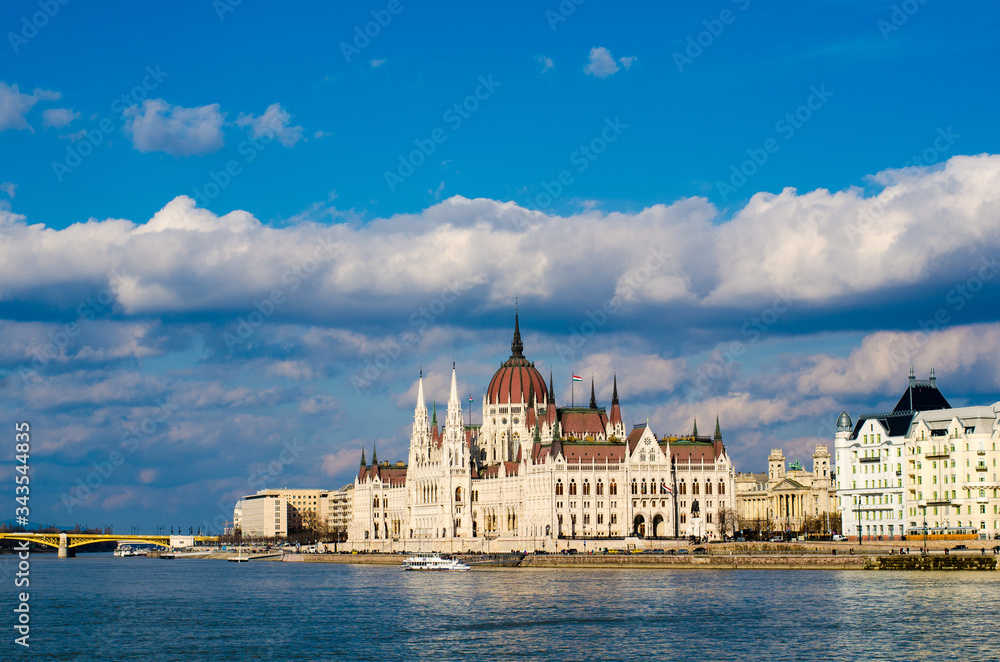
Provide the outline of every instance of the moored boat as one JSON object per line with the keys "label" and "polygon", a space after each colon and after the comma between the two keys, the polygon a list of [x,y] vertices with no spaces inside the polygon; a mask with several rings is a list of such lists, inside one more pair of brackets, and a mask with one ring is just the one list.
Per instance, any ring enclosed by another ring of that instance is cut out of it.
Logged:
{"label": "moored boat", "polygon": [[401,566],[403,570],[425,571],[463,571],[470,570],[470,566],[456,559],[446,559],[436,555],[432,556],[415,556],[408,558],[402,562]]}

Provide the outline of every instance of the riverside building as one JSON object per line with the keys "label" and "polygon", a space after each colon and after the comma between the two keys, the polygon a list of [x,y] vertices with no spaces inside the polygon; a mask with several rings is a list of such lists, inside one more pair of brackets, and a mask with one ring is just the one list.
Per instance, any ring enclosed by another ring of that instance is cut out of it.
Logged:
{"label": "riverside building", "polygon": [[445,420],[439,428],[436,409],[428,416],[422,374],[419,380],[407,462],[379,462],[375,450],[369,465],[363,452],[351,499],[347,546],[357,549],[380,550],[496,551],[625,546],[625,539],[688,536],[717,538],[727,532],[720,528],[719,512],[734,510],[734,472],[724,446],[718,420],[713,436],[698,436],[696,423],[690,435],[657,437],[647,423],[627,428],[622,415],[615,376],[610,409],[597,406],[593,381],[589,406],[557,407],[550,373],[548,385],[533,363],[525,357],[516,315],[510,356],[496,371],[483,398],[481,426],[464,425],[454,364]]}
{"label": "riverside building", "polygon": [[914,418],[922,412],[950,410],[951,406],[938,389],[932,367],[929,380],[916,380],[911,366],[908,386],[893,409],[887,412],[864,414],[854,424],[846,411],[838,417],[835,438],[837,496],[844,533],[854,540],[901,540],[911,519],[907,519],[907,501],[915,500],[909,495],[903,470],[909,456],[907,443]]}
{"label": "riverside building", "polygon": [[813,468],[808,472],[799,462],[793,462],[786,468],[785,456],[781,449],[773,449],[768,458],[768,472],[764,474],[737,474],[735,479],[736,489],[736,508],[741,529],[751,529],[761,532],[783,531],[787,533],[805,531],[817,533],[827,533],[831,531],[830,514],[836,511],[836,490],[831,463],[831,456],[826,445],[818,445],[813,454]]}

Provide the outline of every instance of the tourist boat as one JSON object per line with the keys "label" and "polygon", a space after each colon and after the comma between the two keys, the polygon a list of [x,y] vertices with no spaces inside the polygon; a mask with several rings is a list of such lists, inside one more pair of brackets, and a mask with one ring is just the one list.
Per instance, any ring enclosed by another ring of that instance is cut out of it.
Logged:
{"label": "tourist boat", "polygon": [[470,566],[456,559],[447,559],[436,556],[415,556],[405,559],[401,565],[403,570],[426,571],[465,571],[470,570]]}
{"label": "tourist boat", "polygon": [[113,552],[114,556],[122,557],[141,556],[146,556],[146,550],[126,544],[120,544]]}

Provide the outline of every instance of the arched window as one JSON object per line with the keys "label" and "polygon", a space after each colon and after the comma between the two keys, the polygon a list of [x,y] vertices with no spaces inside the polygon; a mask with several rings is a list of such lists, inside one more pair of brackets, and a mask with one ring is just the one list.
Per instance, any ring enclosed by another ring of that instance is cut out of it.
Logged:
{"label": "arched window", "polygon": [[718,492],[721,496],[725,494],[725,483],[721,481],[720,480]]}
{"label": "arched window", "polygon": [[706,482],[705,489],[705,494],[707,495],[711,495],[712,493],[712,486],[711,482]]}
{"label": "arched window", "polygon": [[616,482],[613,478],[610,482],[609,487],[609,494],[613,496],[617,495],[617,486]]}
{"label": "arched window", "polygon": [[379,506],[379,498],[376,496],[374,499],[373,506],[374,508],[378,508]]}
{"label": "arched window", "polygon": [[561,480],[558,480],[556,484],[555,491],[556,496],[560,496],[564,494],[564,488],[563,484]]}
{"label": "arched window", "polygon": [[687,493],[687,487],[685,481],[682,479],[679,485],[679,494],[682,495],[686,495]]}
{"label": "arched window", "polygon": [[638,490],[637,481],[633,478],[631,485],[631,493],[634,495],[638,494]]}
{"label": "arched window", "polygon": [[590,495],[590,484],[588,480],[584,480],[583,485],[583,495],[585,496]]}
{"label": "arched window", "polygon": [[602,480],[598,480],[596,484],[596,495],[600,496],[604,494],[604,489]]}
{"label": "arched window", "polygon": [[646,496],[647,492],[647,484],[645,478],[641,483],[641,494]]}
{"label": "arched window", "polygon": [[699,485],[697,480],[694,480],[692,486],[692,495],[698,495],[699,493]]}
{"label": "arched window", "polygon": [[457,502],[461,502],[461,487],[457,487],[455,493],[455,501]]}
{"label": "arched window", "polygon": [[577,495],[577,485],[575,481],[576,480],[571,480],[570,484],[569,485],[569,495],[572,496]]}

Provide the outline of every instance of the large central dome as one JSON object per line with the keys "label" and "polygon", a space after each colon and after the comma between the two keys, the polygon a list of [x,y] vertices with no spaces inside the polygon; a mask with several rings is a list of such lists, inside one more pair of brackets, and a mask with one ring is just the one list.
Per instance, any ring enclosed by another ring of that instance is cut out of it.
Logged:
{"label": "large central dome", "polygon": [[535,402],[549,402],[548,393],[544,380],[533,364],[524,357],[517,314],[515,317],[515,326],[510,358],[502,364],[491,380],[487,395],[487,404],[529,403],[533,395]]}

